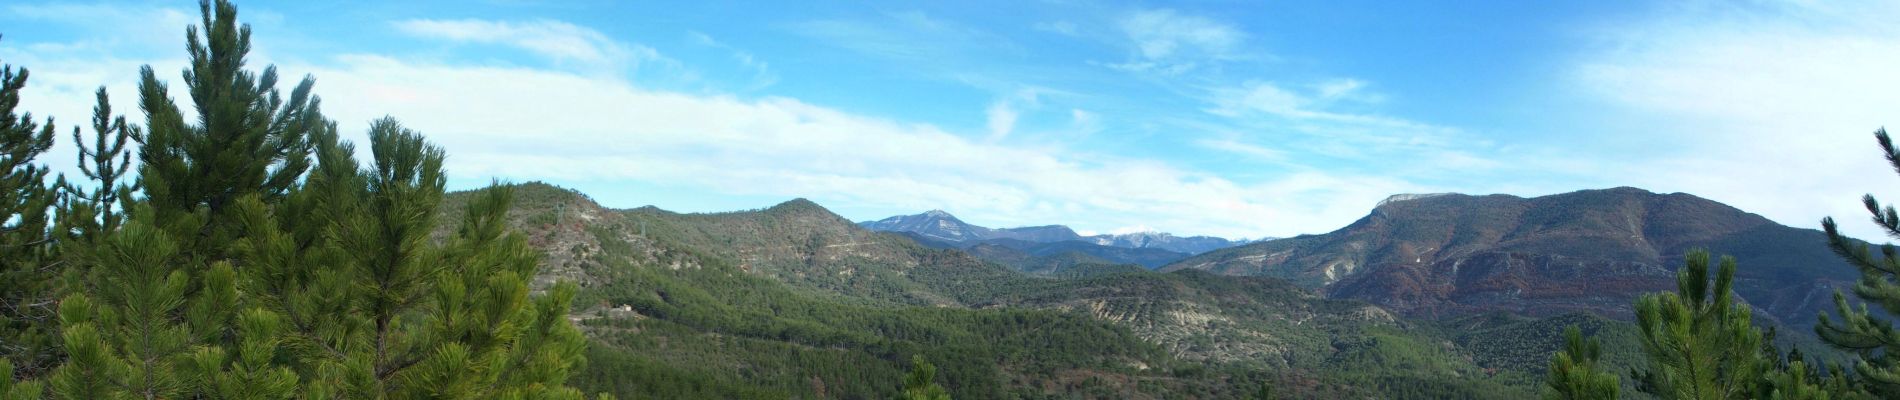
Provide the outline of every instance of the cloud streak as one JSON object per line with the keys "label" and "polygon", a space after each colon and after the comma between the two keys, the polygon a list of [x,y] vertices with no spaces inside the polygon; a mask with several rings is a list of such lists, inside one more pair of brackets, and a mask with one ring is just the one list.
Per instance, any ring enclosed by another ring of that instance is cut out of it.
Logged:
{"label": "cloud streak", "polygon": [[544,19],[517,22],[474,19],[408,19],[390,23],[399,31],[412,36],[453,42],[507,46],[534,54],[559,64],[587,69],[594,73],[613,74],[654,64],[677,68],[680,64],[647,46],[626,44],[614,40],[596,30],[560,21]]}

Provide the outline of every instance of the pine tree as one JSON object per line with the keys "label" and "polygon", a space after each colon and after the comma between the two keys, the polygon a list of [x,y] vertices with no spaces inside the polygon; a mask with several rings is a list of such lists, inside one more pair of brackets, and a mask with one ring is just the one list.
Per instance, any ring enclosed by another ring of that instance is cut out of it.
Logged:
{"label": "pine tree", "polygon": [[89,145],[83,140],[78,126],[73,129],[72,138],[77,147],[78,168],[83,177],[98,186],[89,189],[75,183],[69,183],[62,188],[67,194],[61,207],[60,231],[78,235],[78,240],[92,240],[102,233],[115,230],[123,220],[123,206],[137,187],[127,182],[131,164],[131,153],[127,148],[128,144],[143,140],[139,129],[127,123],[125,117],[113,115],[106,88],[97,89],[93,120],[94,141]]}
{"label": "pine tree", "polygon": [[371,164],[364,168],[353,159],[354,147],[337,139],[335,124],[321,117],[307,79],[285,100],[274,88],[275,70],[256,75],[242,69],[250,28],[237,25],[235,6],[220,1],[202,3],[204,29],[189,28],[192,67],[184,73],[199,120],[189,125],[149,68],[145,68],[140,93],[147,116],[137,184],[122,185],[124,139],[139,140],[138,129],[109,119],[103,91],[95,122],[99,140],[80,156],[88,177],[102,182],[96,191],[73,190],[74,214],[99,223],[64,256],[74,261],[77,284],[58,305],[59,336],[68,358],[43,381],[0,381],[0,396],[37,396],[43,386],[56,398],[431,398],[580,399],[580,393],[562,385],[580,362],[585,339],[566,317],[576,287],[561,283],[544,295],[531,296],[527,287],[539,260],[523,236],[504,229],[513,193],[497,186],[476,196],[447,240],[435,237],[438,210],[444,197],[443,152],[389,118],[374,123],[370,130]]}
{"label": "pine tree", "polygon": [[[252,265],[260,303],[288,317],[293,347],[308,349],[299,355],[300,369],[311,371],[309,389],[352,398],[440,396],[479,398],[579,398],[579,393],[561,386],[579,360],[585,341],[565,318],[575,287],[559,284],[547,295],[530,298],[527,287],[538,260],[524,238],[503,229],[513,193],[505,187],[488,188],[469,204],[454,237],[441,245],[432,243],[437,211],[443,197],[442,152],[393,120],[375,122],[370,132],[374,168],[356,174],[333,166],[348,163],[349,146],[320,134],[319,166],[308,185],[292,192],[275,220],[259,197],[248,197],[239,204],[246,231],[255,233],[235,253]],[[313,246],[299,240],[300,236],[320,241]]]}
{"label": "pine tree", "polygon": [[[238,302],[235,286],[236,275],[229,262],[206,266],[180,263],[182,249],[170,235],[153,225],[147,206],[132,213],[132,219],[95,248],[84,252],[80,262],[91,271],[87,281],[94,283],[82,293],[68,295],[60,304],[61,331],[68,360],[50,376],[56,398],[107,398],[125,396],[148,398],[180,398],[203,393],[226,373],[220,368],[207,371],[201,368],[207,353],[226,352],[218,343],[231,332],[246,338],[268,333],[232,327]],[[203,283],[198,291],[190,292],[189,279],[196,272]]]}
{"label": "pine tree", "polygon": [[[1900,397],[1900,348],[1900,332],[1895,329],[1893,323],[1868,309],[1867,304],[1874,304],[1890,315],[1900,312],[1900,256],[1900,252],[1892,244],[1882,245],[1877,256],[1868,245],[1842,235],[1832,217],[1823,220],[1822,224],[1830,246],[1835,252],[1860,270],[1861,277],[1852,291],[1863,303],[1857,308],[1851,306],[1843,294],[1836,292],[1833,297],[1840,320],[1833,320],[1823,312],[1815,329],[1823,341],[1837,348],[1854,352],[1859,358],[1853,369],[1860,384],[1872,394],[1886,398]],[[1890,204],[1884,206],[1870,194],[1862,198],[1875,224],[1892,237],[1900,237],[1900,213]],[[1876,141],[1889,164],[1900,171],[1900,151],[1882,127],[1875,132]]]}
{"label": "pine tree", "polygon": [[899,398],[903,400],[947,400],[951,398],[946,390],[935,382],[936,367],[928,362],[920,355],[914,355],[912,359],[912,367],[904,380],[904,386]]}
{"label": "pine tree", "polygon": [[1784,368],[1769,371],[1764,378],[1763,384],[1765,393],[1756,397],[1761,399],[1782,400],[1827,400],[1835,398],[1826,381],[1822,381],[1804,361],[1792,361]]}
{"label": "pine tree", "polygon": [[54,333],[54,288],[61,266],[54,253],[50,227],[53,218],[49,212],[58,200],[58,191],[46,182],[49,170],[34,161],[53,145],[53,122],[49,119],[43,126],[34,122],[31,114],[17,114],[21,92],[30,76],[25,68],[15,69],[10,65],[0,66],[0,358],[11,362],[14,374],[28,378],[40,375],[59,359]]}
{"label": "pine tree", "polygon": [[1643,391],[1668,399],[1744,399],[1752,396],[1763,373],[1762,334],[1751,325],[1751,311],[1746,305],[1733,303],[1731,290],[1736,266],[1733,257],[1723,257],[1711,284],[1709,273],[1710,254],[1697,249],[1686,256],[1686,265],[1677,272],[1677,291],[1642,296],[1635,305],[1643,350],[1650,360],[1651,370],[1635,374]]}
{"label": "pine tree", "polygon": [[1269,382],[1262,383],[1258,391],[1254,394],[1253,398],[1257,400],[1274,400],[1278,399],[1273,390],[1273,385]]}
{"label": "pine tree", "polygon": [[1584,400],[1617,399],[1620,383],[1615,375],[1603,370],[1600,365],[1601,350],[1599,342],[1593,338],[1585,338],[1579,327],[1572,325],[1565,330],[1565,347],[1553,355],[1546,384],[1550,389],[1543,398],[1554,400]]}
{"label": "pine tree", "polygon": [[1784,355],[1774,343],[1778,332],[1774,327],[1764,329],[1761,353],[1765,361],[1764,376],[1760,381],[1754,399],[1810,399],[1815,400],[1838,399],[1867,399],[1871,398],[1851,386],[1841,373],[1822,375],[1829,368],[1824,362],[1820,363],[1807,359],[1798,348],[1790,350]]}
{"label": "pine tree", "polygon": [[167,87],[149,66],[141,68],[140,99],[147,116],[143,146],[139,147],[139,174],[146,203],[158,214],[154,220],[179,240],[183,256],[208,261],[225,257],[214,250],[236,239],[238,233],[229,210],[238,199],[255,195],[272,204],[293,188],[309,166],[310,133],[330,126],[319,110],[320,100],[310,94],[315,78],[305,77],[285,98],[276,87],[278,76],[274,66],[267,66],[260,75],[244,69],[250,42],[250,26],[237,24],[237,8],[227,1],[201,2],[202,25],[187,28],[190,65],[182,74],[198,117],[195,124],[187,123]]}

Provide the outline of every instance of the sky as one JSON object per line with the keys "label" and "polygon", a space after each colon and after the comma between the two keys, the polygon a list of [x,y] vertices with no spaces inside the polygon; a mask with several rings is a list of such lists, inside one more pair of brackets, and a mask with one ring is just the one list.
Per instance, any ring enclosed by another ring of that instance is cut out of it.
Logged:
{"label": "sky", "polygon": [[[1858,199],[1865,193],[1900,201],[1900,182],[1880,157],[1871,132],[1900,120],[1900,23],[1900,3],[1852,1],[1584,1],[1564,2],[1216,1],[1164,3],[1070,1],[868,2],[656,2],[491,0],[376,2],[240,2],[240,19],[254,29],[250,67],[273,65],[287,78],[314,76],[324,112],[360,144],[372,119],[391,115],[446,149],[452,189],[478,188],[492,181],[542,181],[580,190],[608,207],[655,206],[684,213],[758,209],[801,196],[859,222],[941,208],[971,223],[995,227],[1065,224],[1085,233],[1152,231],[1251,239],[1328,232],[1353,222],[1392,194],[1450,192],[1533,196],[1623,186],[1700,195],[1797,227],[1818,228],[1821,217],[1836,216],[1851,235],[1880,240]],[[199,23],[195,1],[81,2],[0,0],[0,61],[32,71],[21,107],[66,129],[89,118],[95,88],[107,87],[116,109],[140,122],[135,87],[139,66],[149,65],[180,88],[186,26]],[[64,143],[42,160],[70,172],[74,151]]]}

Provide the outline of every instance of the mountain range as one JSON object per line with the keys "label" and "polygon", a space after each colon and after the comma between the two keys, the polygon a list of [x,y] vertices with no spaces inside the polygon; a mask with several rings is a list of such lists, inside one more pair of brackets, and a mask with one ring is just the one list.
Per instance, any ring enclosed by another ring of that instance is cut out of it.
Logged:
{"label": "mountain range", "polygon": [[[576,192],[541,184],[521,184],[509,222],[544,254],[536,289],[561,279],[582,285],[571,315],[589,339],[588,367],[574,384],[586,391],[618,393],[624,398],[891,398],[911,355],[922,355],[940,368],[939,377],[957,398],[1015,398],[1240,399],[1267,383],[1290,396],[1325,398],[1522,398],[1535,395],[1536,382],[1562,327],[1577,323],[1627,349],[1628,325],[1585,313],[1542,317],[1494,316],[1440,320],[1408,319],[1361,300],[1336,299],[1278,278],[1220,275],[1198,271],[1161,272],[1081,257],[1052,270],[1023,272],[980,256],[984,249],[1034,248],[1045,244],[1000,239],[963,248],[925,246],[915,233],[870,231],[802,198],[760,210],[687,215],[654,208],[609,209]],[[1636,356],[1612,351],[1605,361],[1627,366]],[[467,196],[457,194],[444,205],[444,215],[453,215]]]}
{"label": "mountain range", "polygon": [[903,233],[922,243],[933,247],[967,249],[979,257],[1030,272],[1049,271],[1078,262],[1092,262],[1141,265],[1153,269],[1193,255],[1252,242],[1205,236],[1178,236],[1161,232],[1140,232],[1083,236],[1067,226],[1053,225],[1007,228],[990,228],[967,223],[944,211],[932,210],[920,214],[895,216],[876,221],[859,222],[859,226],[869,230]]}
{"label": "mountain range", "polygon": [[[1449,194],[1393,196],[1362,219],[1336,231],[1218,249],[1172,262],[1156,271],[1096,253],[1127,259],[1167,249],[1108,246],[1080,240],[1035,241],[1075,234],[1067,228],[989,229],[965,224],[942,212],[892,219],[878,232],[801,198],[754,211],[686,215],[650,207],[610,210],[573,191],[540,184],[519,184],[511,225],[545,254],[535,288],[562,279],[583,286],[571,315],[589,338],[588,367],[575,384],[585,390],[618,393],[624,398],[890,398],[912,354],[939,365],[939,377],[958,398],[1244,398],[1265,383],[1284,395],[1301,398],[1533,398],[1564,327],[1575,325],[1604,341],[1604,362],[1617,371],[1643,362],[1627,310],[1634,295],[1669,289],[1683,252],[1702,247],[1740,259],[1739,295],[1779,325],[1809,326],[1832,290],[1849,284],[1855,273],[1833,258],[1813,230],[1791,228],[1697,196],[1617,188],[1530,198]],[[1781,341],[1821,358],[1831,354],[1803,329],[1782,329]],[[463,196],[457,195],[442,210],[453,216]]]}

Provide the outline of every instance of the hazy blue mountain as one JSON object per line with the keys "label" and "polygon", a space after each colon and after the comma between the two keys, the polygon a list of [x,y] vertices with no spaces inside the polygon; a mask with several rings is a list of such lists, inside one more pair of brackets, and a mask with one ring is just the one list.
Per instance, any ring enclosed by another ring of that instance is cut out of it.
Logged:
{"label": "hazy blue mountain", "polygon": [[[1190,236],[1184,237],[1162,232],[1141,232],[1082,236],[1067,226],[1055,225],[1009,228],[988,228],[967,223],[944,211],[932,210],[921,214],[890,217],[876,221],[860,222],[860,226],[870,230],[913,233],[920,237],[953,244],[967,248],[988,240],[1007,239],[1041,243],[1051,243],[1075,241],[1108,247],[1128,249],[1152,249],[1192,255],[1251,242],[1204,236]],[[1145,253],[1138,263],[1135,259],[1120,260],[1114,257],[1106,257],[1115,261],[1149,265],[1158,253]],[[1090,250],[1090,254],[1108,252],[1103,250]]]}

